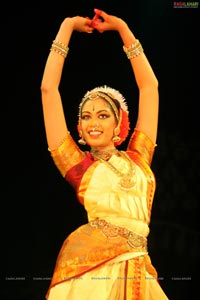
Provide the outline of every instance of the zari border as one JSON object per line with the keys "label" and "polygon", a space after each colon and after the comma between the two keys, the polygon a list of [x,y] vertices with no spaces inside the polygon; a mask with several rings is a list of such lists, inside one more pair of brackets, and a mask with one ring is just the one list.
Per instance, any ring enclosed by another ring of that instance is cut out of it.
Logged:
{"label": "zari border", "polygon": [[145,282],[145,269],[144,258],[142,257],[137,257],[135,258],[130,260],[126,262],[125,286],[125,300],[144,300],[145,298],[144,292],[145,290],[144,286]]}
{"label": "zari border", "polygon": [[65,138],[62,142],[58,147],[58,148],[51,150],[49,149],[50,152],[53,160],[58,169],[64,178],[69,169],[70,169],[75,165],[82,161],[85,156],[84,152],[80,150],[80,149],[74,141],[72,137],[69,132],[68,132]]}
{"label": "zari border", "polygon": [[154,153],[156,145],[157,144],[154,144],[146,134],[136,129],[135,129],[130,139],[127,149],[131,151],[137,151],[143,158],[147,163],[149,165],[151,165],[152,160]]}

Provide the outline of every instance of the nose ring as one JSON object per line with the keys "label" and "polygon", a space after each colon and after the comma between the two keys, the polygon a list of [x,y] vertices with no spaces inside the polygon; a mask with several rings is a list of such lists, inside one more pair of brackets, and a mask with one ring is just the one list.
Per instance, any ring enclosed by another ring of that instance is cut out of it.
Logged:
{"label": "nose ring", "polygon": [[97,125],[96,125],[92,128],[93,133],[99,126]]}

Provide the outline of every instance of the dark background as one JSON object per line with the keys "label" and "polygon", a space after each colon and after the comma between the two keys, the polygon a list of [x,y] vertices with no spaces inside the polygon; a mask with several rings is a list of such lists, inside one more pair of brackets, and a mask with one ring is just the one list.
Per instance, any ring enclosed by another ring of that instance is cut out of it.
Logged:
{"label": "dark background", "polygon": [[[56,168],[47,150],[41,103],[40,86],[44,67],[51,44],[64,17],[76,15],[92,16],[94,6],[121,17],[126,20],[136,36],[141,42],[159,81],[160,103],[159,128],[157,146],[152,166],[157,179],[157,187],[153,207],[149,241],[149,251],[152,261],[158,272],[161,285],[168,296],[170,300],[191,300],[199,281],[198,269],[200,248],[199,205],[198,187],[200,176],[199,152],[200,148],[199,133],[199,8],[175,8],[172,1],[136,1],[54,1],[50,4],[44,2],[6,3],[1,12],[1,91],[1,158],[1,221],[2,277],[1,300],[44,300],[59,249],[67,235],[78,226],[86,222],[85,212],[76,199],[73,190],[65,181]],[[115,32],[108,32],[101,35],[97,33],[91,35],[74,33],[69,46],[70,50],[66,60],[60,89],[70,131],[78,139],[76,130],[77,118],[77,106],[84,93],[91,88],[104,84],[109,85],[119,90],[126,98],[129,106],[132,128],[136,119],[137,109],[137,89],[134,81],[130,64],[122,50],[121,40]]]}

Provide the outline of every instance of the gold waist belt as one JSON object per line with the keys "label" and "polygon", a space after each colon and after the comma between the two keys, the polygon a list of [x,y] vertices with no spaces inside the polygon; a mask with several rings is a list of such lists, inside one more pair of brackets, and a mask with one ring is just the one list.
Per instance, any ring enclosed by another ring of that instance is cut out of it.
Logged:
{"label": "gold waist belt", "polygon": [[102,219],[97,218],[89,222],[90,226],[93,227],[100,228],[104,235],[109,238],[114,238],[119,236],[124,238],[126,239],[128,244],[133,248],[137,248],[137,250],[141,250],[141,248],[146,251],[147,251],[147,239],[143,236],[138,234],[123,227],[117,226],[112,224]]}

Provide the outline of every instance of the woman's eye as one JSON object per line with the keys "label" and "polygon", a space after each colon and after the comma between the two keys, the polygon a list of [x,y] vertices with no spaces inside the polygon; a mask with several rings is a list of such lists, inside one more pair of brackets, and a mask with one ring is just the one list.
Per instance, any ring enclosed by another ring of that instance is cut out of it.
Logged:
{"label": "woman's eye", "polygon": [[88,115],[82,115],[81,118],[83,120],[88,120],[90,116]]}
{"label": "woman's eye", "polygon": [[[100,119],[104,119],[109,118],[109,115],[107,114],[99,114],[98,117]],[[81,118],[83,120],[88,120],[92,117],[89,115],[82,115]]]}
{"label": "woman's eye", "polygon": [[99,115],[100,120],[101,119],[105,119],[109,117],[110,116],[106,114],[103,114]]}

